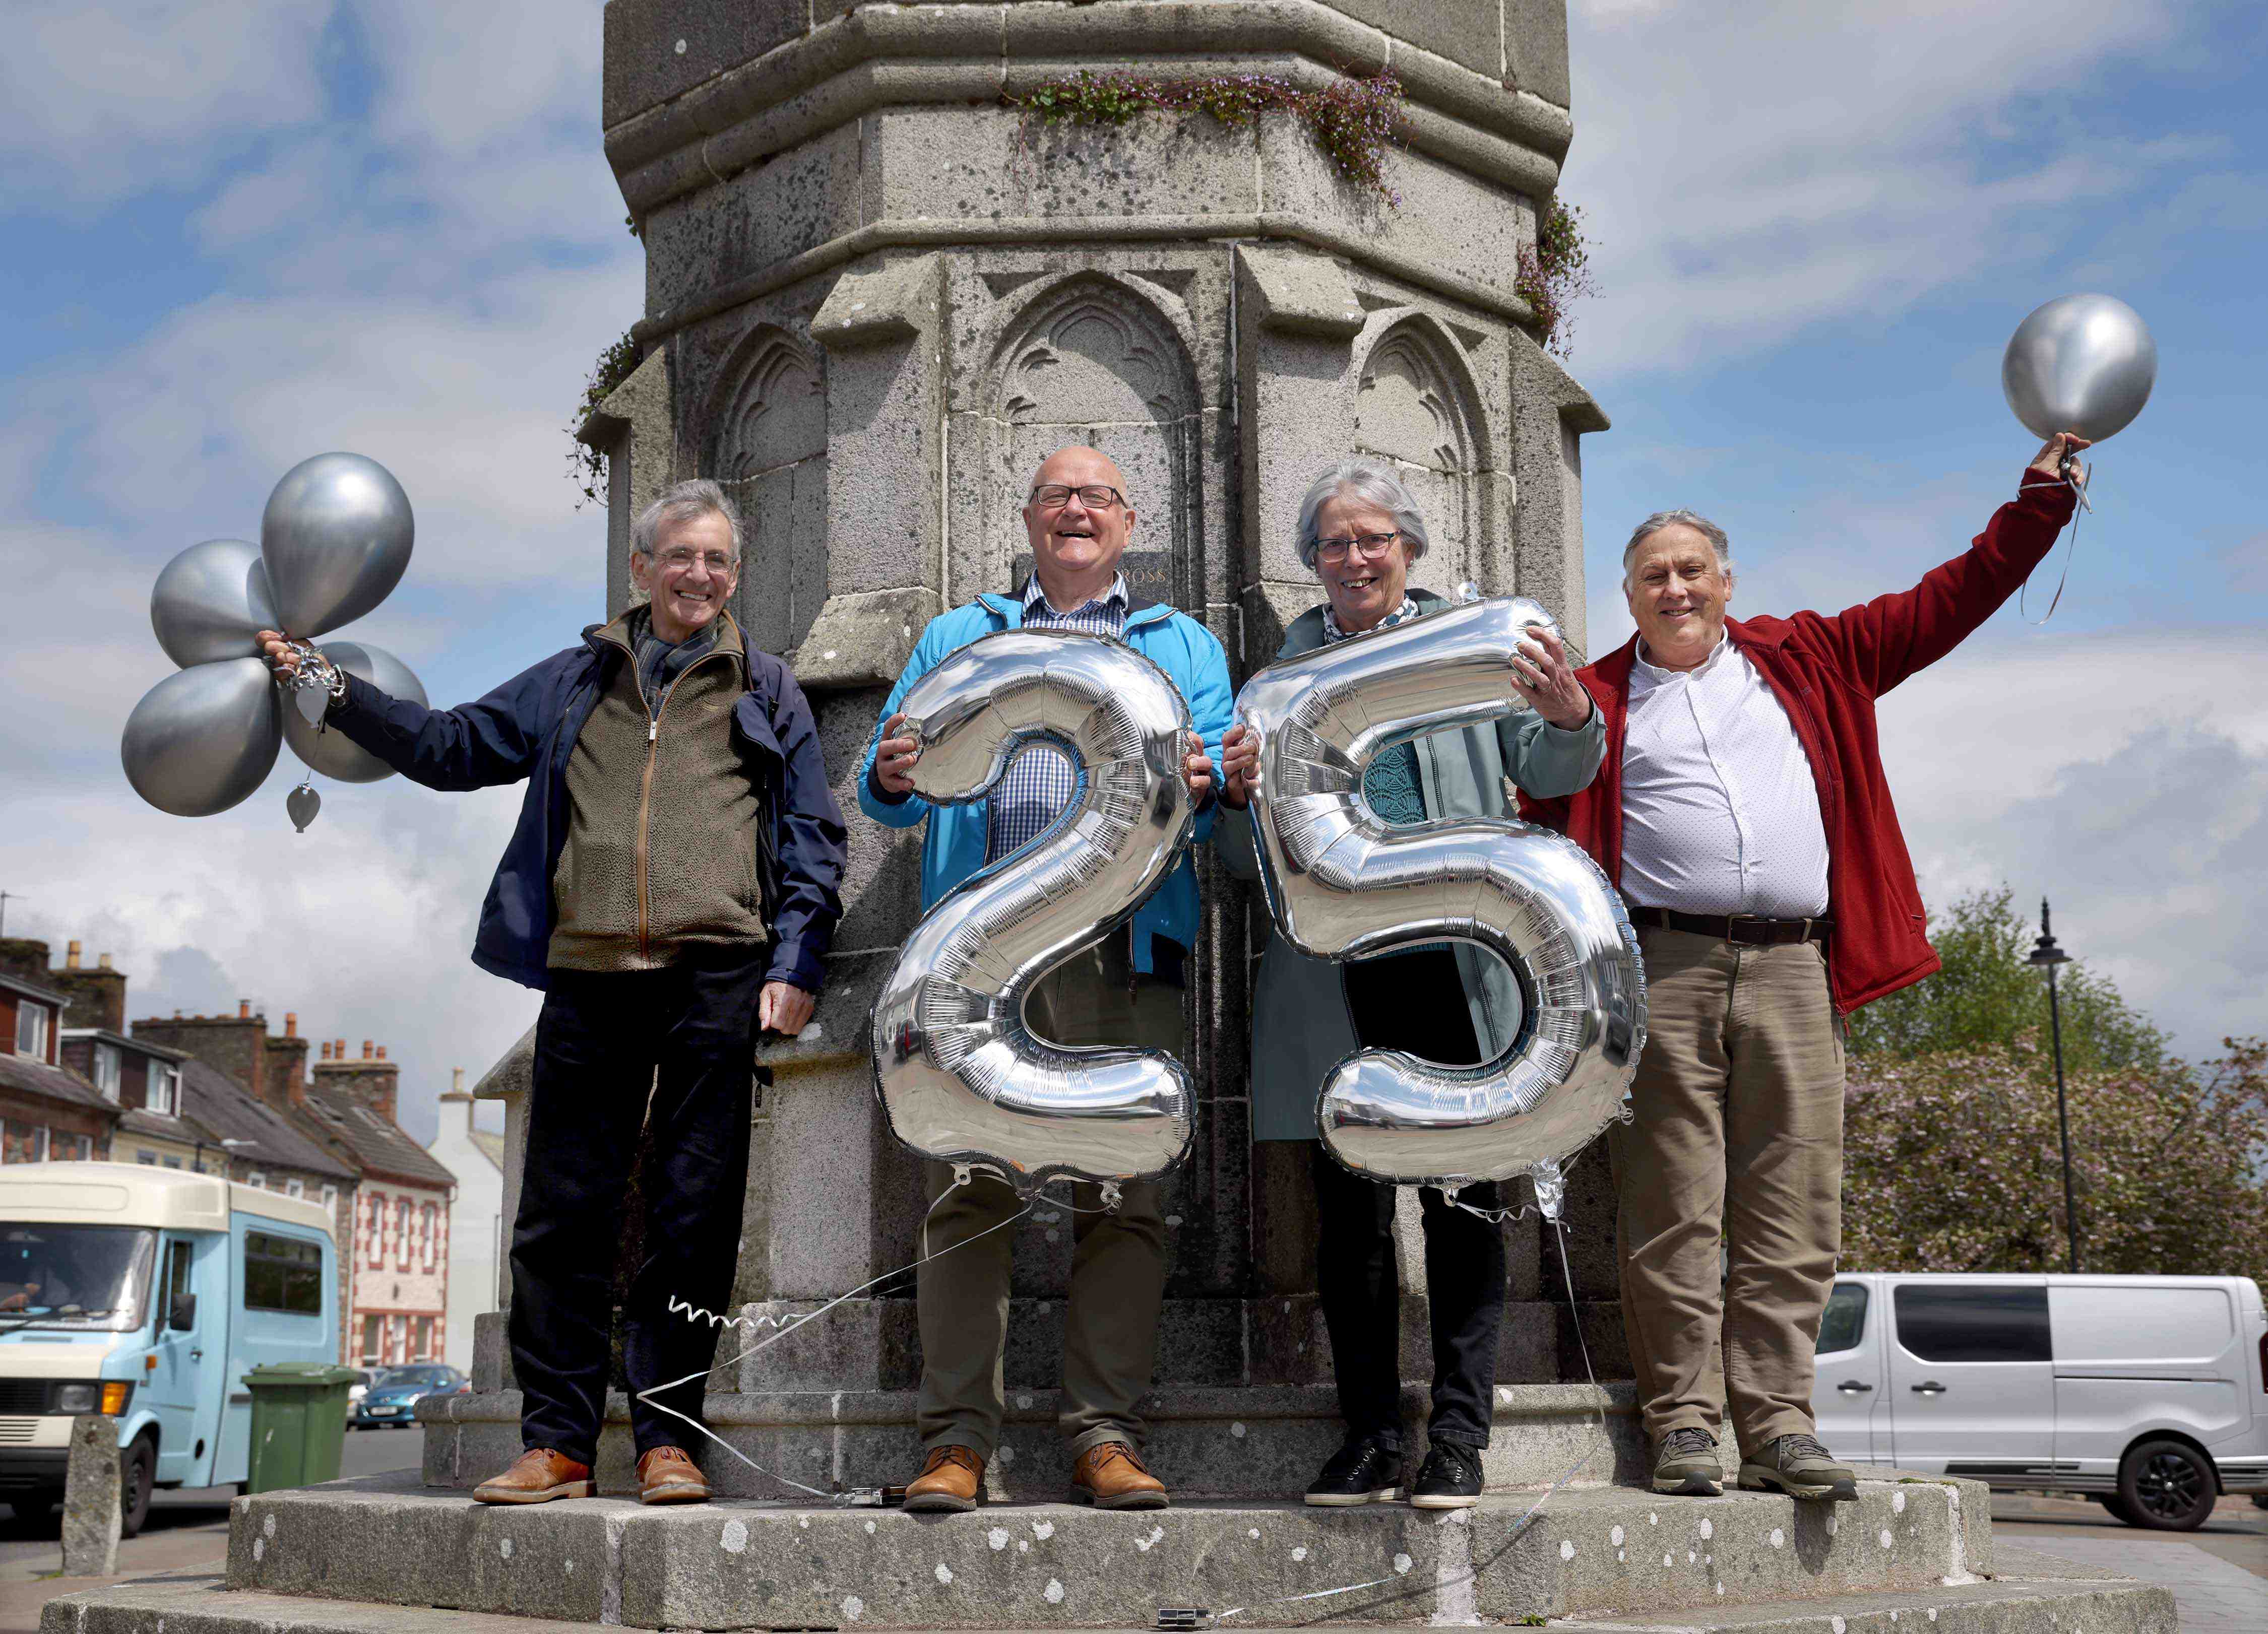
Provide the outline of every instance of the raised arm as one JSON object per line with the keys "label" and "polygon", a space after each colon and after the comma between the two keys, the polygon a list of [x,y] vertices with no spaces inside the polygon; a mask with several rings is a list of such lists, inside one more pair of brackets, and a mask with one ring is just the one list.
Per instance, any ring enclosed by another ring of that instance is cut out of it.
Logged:
{"label": "raised arm", "polygon": [[2000,507],[1965,553],[1932,570],[1910,591],[1890,593],[1831,616],[1800,613],[1790,620],[1836,656],[1848,680],[1872,696],[1880,696],[1950,652],[2007,600],[2048,553],[2075,507],[2075,496],[2058,471],[2064,456],[2088,448],[2088,441],[2064,432],[2051,439],[2024,472],[2016,497]]}

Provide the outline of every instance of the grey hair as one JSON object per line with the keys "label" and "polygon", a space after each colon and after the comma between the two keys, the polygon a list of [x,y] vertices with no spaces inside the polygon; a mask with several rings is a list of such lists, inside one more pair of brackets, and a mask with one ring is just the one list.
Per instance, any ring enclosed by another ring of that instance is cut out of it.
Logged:
{"label": "grey hair", "polygon": [[1729,577],[1734,570],[1728,538],[1723,528],[1690,509],[1678,508],[1654,512],[1639,524],[1631,534],[1623,554],[1624,584],[1628,588],[1634,554],[1647,538],[1670,526],[1683,526],[1702,534],[1712,547],[1721,570]]}
{"label": "grey hair", "polygon": [[1312,572],[1317,567],[1318,514],[1323,504],[1348,493],[1378,506],[1392,514],[1395,528],[1408,541],[1408,558],[1413,563],[1425,553],[1431,540],[1414,498],[1391,467],[1382,461],[1358,459],[1339,462],[1313,482],[1302,498],[1298,519],[1296,545],[1301,563]]}
{"label": "grey hair", "polygon": [[742,523],[738,512],[720,486],[711,479],[696,479],[672,484],[639,513],[632,526],[631,555],[653,556],[656,539],[664,526],[686,521],[708,514],[721,515],[730,529],[733,558],[737,564],[742,549]]}

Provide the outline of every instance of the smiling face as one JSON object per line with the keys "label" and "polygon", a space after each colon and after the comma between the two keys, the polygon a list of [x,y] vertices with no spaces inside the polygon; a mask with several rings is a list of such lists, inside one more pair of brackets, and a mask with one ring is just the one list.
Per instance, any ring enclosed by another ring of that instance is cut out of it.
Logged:
{"label": "smiling face", "polygon": [[656,533],[652,555],[632,554],[631,571],[634,583],[649,594],[653,631],[659,638],[674,645],[708,626],[724,608],[733,589],[738,570],[730,524],[720,513],[708,512],[683,520],[664,523]]}
{"label": "smiling face", "polygon": [[1634,548],[1625,580],[1626,600],[1644,644],[1646,659],[1660,667],[1680,670],[1694,668],[1709,658],[1721,637],[1734,581],[1707,537],[1689,525],[1672,523],[1646,536]]}
{"label": "smiling face", "polygon": [[[1405,597],[1410,559],[1410,541],[1400,535],[1378,556],[1366,555],[1359,543],[1364,537],[1398,534],[1394,513],[1352,493],[1341,493],[1318,506],[1315,520],[1319,547],[1315,567],[1339,628],[1350,633],[1371,629],[1400,608]],[[1335,562],[1320,548],[1321,542],[1351,540],[1359,541]]]}
{"label": "smiling face", "polygon": [[1074,445],[1049,456],[1034,475],[1027,493],[1051,486],[1112,489],[1120,498],[1091,506],[1075,490],[1059,505],[1048,505],[1030,497],[1022,512],[1042,587],[1058,608],[1067,606],[1062,597],[1077,595],[1073,607],[1107,587],[1116,570],[1137,519],[1134,511],[1123,501],[1127,482],[1113,461],[1093,447]]}

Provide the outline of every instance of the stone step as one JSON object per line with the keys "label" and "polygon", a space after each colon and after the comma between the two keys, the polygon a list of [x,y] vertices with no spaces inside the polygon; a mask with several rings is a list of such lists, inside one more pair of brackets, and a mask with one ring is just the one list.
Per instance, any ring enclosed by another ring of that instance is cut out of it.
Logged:
{"label": "stone step", "polygon": [[614,1497],[526,1507],[483,1506],[397,1475],[239,1499],[232,1528],[228,1586],[271,1594],[672,1628],[1150,1626],[1162,1606],[1245,1608],[1248,1621],[1398,1621],[1471,1615],[1492,1620],[1716,1609],[1760,1599],[1917,1590],[1966,1582],[1990,1565],[1990,1531],[1983,1490],[1969,1483],[1867,1481],[1858,1505],[1807,1505],[1766,1493],[1678,1501],[1605,1486],[1491,1496],[1472,1511],[1425,1512],[1398,1505],[1325,1511],[1292,1503],[1183,1502],[1164,1511],[1107,1513],[1065,1504],[991,1505],[967,1516],[926,1516],[885,1509],[733,1502],[651,1510]]}
{"label": "stone step", "polygon": [[[2005,1579],[1958,1585],[1692,1608],[1638,1615],[1612,1613],[1551,1619],[1542,1625],[1573,1634],[1616,1634],[1624,1630],[1686,1634],[2178,1634],[2177,1616],[2169,1591],[2123,1579]],[[51,1599],[42,1612],[41,1634],[553,1634],[589,1623],[344,1600],[317,1600],[230,1588],[219,1578],[183,1576],[147,1579]],[[1220,1625],[1254,1634],[1313,1623],[1317,1614],[1299,1619],[1238,1615]],[[886,1626],[873,1608],[838,1606],[829,1630]],[[1476,1624],[1482,1614],[1446,1599],[1435,1623]],[[1346,1620],[1385,1621],[1392,1614],[1373,1606],[1354,1611]],[[810,1627],[764,1621],[760,1612],[745,1628]],[[1039,1628],[1082,1627],[1066,1618]]]}
{"label": "stone step", "polygon": [[[711,1431],[762,1468],[755,1469],[710,1444],[697,1450],[712,1483],[724,1496],[782,1499],[800,1492],[777,1476],[830,1494],[905,1482],[920,1465],[914,1392],[839,1390],[708,1395],[703,1410]],[[1300,1493],[1345,1436],[1335,1388],[1322,1385],[1160,1387],[1146,1402],[1147,1461],[1176,1492],[1193,1497],[1278,1498]],[[1549,1485],[1577,1468],[1580,1481],[1638,1485],[1648,1468],[1631,1385],[1499,1385],[1495,1395],[1492,1444],[1481,1459],[1491,1488]],[[423,1399],[416,1410],[425,1428],[423,1479],[432,1486],[468,1489],[507,1466],[521,1452],[519,1393],[502,1391]],[[1070,1464],[1056,1426],[1056,1392],[1010,1388],[1000,1446],[985,1475],[990,1496],[1006,1500],[1046,1501],[1064,1496]],[[612,1391],[597,1466],[602,1485],[627,1490],[633,1461],[626,1396]],[[1425,1423],[1427,1390],[1414,1380],[1403,1386],[1403,1419],[1414,1426]],[[1407,1447],[1411,1474],[1426,1449],[1422,1434],[1412,1434]]]}

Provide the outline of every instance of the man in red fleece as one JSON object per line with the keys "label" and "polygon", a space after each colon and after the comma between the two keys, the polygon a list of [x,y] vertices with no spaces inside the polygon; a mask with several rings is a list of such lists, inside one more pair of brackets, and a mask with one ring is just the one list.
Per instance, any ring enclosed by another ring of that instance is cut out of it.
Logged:
{"label": "man in red fleece", "polygon": [[1715,1403],[1705,1383],[1712,1341],[1721,1335],[1727,1396],[1742,1457],[1739,1484],[1807,1498],[1855,1499],[1855,1477],[1815,1439],[1811,1406],[1815,1340],[1839,1246],[1845,1019],[1852,1010],[1934,972],[1922,904],[1880,762],[1874,700],[1955,648],[2009,597],[2051,548],[2075,502],[2060,465],[2088,443],[2065,433],[2051,440],[1969,551],[1930,571],[1916,587],[1831,615],[1729,619],[1734,580],[1724,531],[1690,511],[1659,512],[1637,528],[1624,554],[1626,596],[1638,632],[1628,644],[1580,672],[1606,724],[1606,759],[1588,787],[1564,799],[1522,801],[1523,813],[1582,843],[1631,902],[1648,976],[1648,1037],[1631,1092],[1635,1121],[1614,1132],[1622,1296],[1657,1493],[1718,1494]]}

